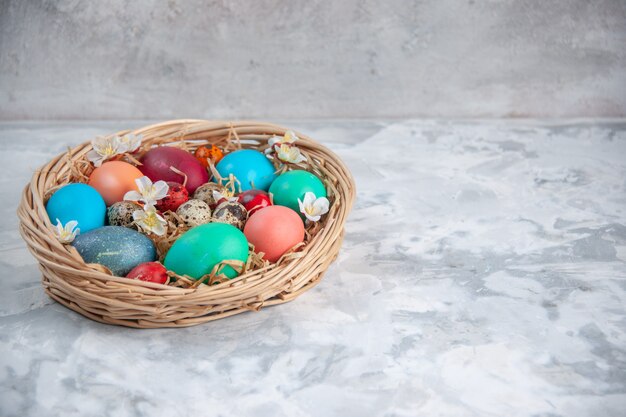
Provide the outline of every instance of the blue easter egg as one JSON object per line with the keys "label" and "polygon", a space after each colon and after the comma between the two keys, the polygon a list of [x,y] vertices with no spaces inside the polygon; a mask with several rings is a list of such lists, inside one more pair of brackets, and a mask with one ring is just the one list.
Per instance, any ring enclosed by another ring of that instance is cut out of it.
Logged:
{"label": "blue easter egg", "polygon": [[72,183],[60,188],[51,196],[46,205],[46,210],[50,220],[53,225],[57,225],[57,218],[64,225],[69,221],[74,220],[78,222],[81,234],[105,225],[106,205],[103,198],[96,189],[86,184],[78,183]]}
{"label": "blue easter egg", "polygon": [[244,149],[232,152],[223,157],[215,167],[223,179],[222,183],[226,183],[231,173],[241,182],[241,192],[246,191],[254,188],[267,191],[275,178],[276,178],[274,166],[263,153],[255,150]]}
{"label": "blue easter egg", "polygon": [[97,263],[105,266],[111,270],[115,276],[125,276],[136,266],[142,263],[156,261],[157,255],[154,243],[148,237],[134,230],[120,226],[104,226],[84,234],[82,233],[76,237],[72,243],[86,263]]}

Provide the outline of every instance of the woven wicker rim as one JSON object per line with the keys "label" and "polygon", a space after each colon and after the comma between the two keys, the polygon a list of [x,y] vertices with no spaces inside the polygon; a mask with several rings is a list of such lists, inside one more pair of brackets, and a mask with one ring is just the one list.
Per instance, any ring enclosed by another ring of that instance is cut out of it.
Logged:
{"label": "woven wicker rim", "polygon": [[[138,328],[181,327],[190,326],[289,301],[316,285],[338,254],[342,242],[344,224],[355,198],[355,184],[350,172],[335,154],[302,133],[297,132],[299,139],[298,146],[309,161],[314,171],[324,180],[332,202],[331,209],[322,222],[322,227],[300,252],[301,256],[248,272],[228,282],[212,286],[202,285],[196,288],[179,288],[112,276],[93,265],[86,265],[73,247],[59,243],[52,232],[52,227],[45,210],[45,195],[50,188],[70,182],[72,162],[83,158],[91,148],[90,142],[86,142],[56,157],[35,172],[31,181],[25,188],[17,213],[20,221],[20,232],[39,264],[45,291],[54,300],[87,317],[100,322]],[[272,124],[249,121],[231,122],[195,120],[174,120],[137,129],[131,133],[143,135],[143,141],[159,144],[182,142],[193,147],[205,144],[223,145],[231,133],[237,134],[244,148],[262,148],[272,135],[282,135],[289,129]],[[121,135],[131,132],[127,130],[115,134]]]}

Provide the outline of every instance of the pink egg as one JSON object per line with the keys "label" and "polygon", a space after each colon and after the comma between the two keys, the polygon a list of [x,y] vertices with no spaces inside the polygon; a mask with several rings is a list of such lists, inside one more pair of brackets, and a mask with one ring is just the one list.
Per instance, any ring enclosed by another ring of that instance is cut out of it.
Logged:
{"label": "pink egg", "polygon": [[141,162],[143,165],[139,167],[141,171],[153,181],[162,180],[183,183],[185,177],[170,169],[173,167],[187,176],[187,180],[186,187],[189,193],[193,193],[199,186],[209,181],[209,176],[207,171],[193,155],[181,149],[167,146],[161,146],[150,150],[142,157]]}
{"label": "pink egg", "polygon": [[264,259],[275,262],[286,252],[297,244],[304,240],[305,232],[304,225],[299,215],[294,211],[289,208],[282,206],[269,206],[259,210],[252,216],[248,220],[244,228],[244,233],[249,242],[253,244],[257,253],[264,252]]}

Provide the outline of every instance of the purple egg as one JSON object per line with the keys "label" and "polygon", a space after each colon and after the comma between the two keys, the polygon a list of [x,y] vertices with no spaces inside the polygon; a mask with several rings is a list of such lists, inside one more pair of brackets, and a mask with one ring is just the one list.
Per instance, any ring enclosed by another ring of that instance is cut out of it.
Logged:
{"label": "purple egg", "polygon": [[181,149],[167,146],[161,146],[150,150],[142,157],[141,162],[143,165],[139,167],[142,173],[153,181],[161,180],[166,181],[174,181],[182,184],[184,180],[183,176],[169,168],[173,167],[187,176],[186,188],[189,193],[193,193],[198,187],[209,181],[209,176],[207,171],[193,155]]}

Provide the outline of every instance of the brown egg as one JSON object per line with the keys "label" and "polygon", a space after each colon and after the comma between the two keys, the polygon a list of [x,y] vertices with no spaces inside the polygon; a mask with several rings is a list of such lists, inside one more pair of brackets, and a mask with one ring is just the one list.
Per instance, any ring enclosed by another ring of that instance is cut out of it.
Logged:
{"label": "brown egg", "polygon": [[135,180],[144,176],[136,167],[128,163],[121,161],[111,161],[103,164],[92,172],[88,184],[93,187],[98,191],[105,201],[108,207],[115,203],[123,200],[124,195],[129,191],[134,190],[138,190]]}
{"label": "brown egg", "polygon": [[234,226],[241,230],[244,228],[248,215],[247,211],[241,203],[234,201],[225,201],[217,206],[213,214],[213,221],[216,222],[229,224]]}

